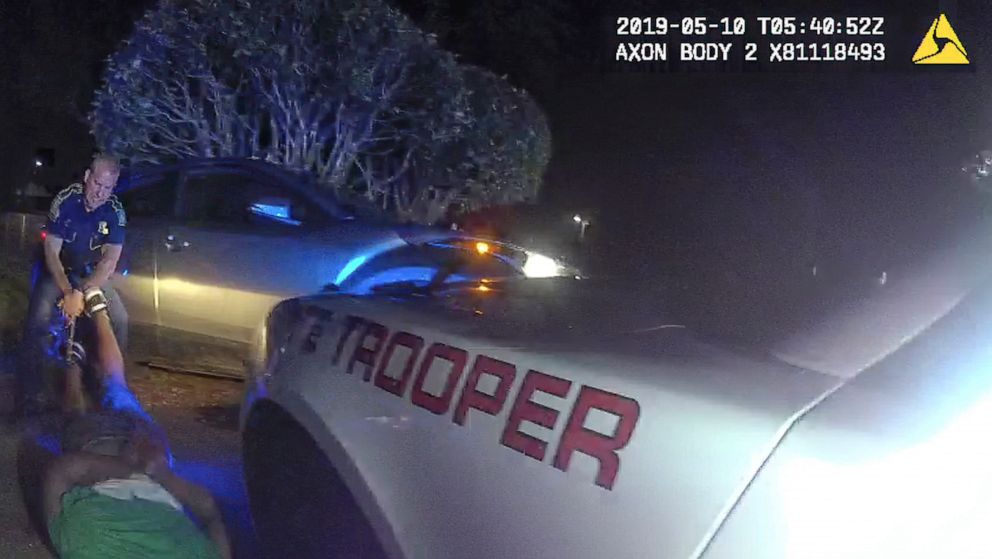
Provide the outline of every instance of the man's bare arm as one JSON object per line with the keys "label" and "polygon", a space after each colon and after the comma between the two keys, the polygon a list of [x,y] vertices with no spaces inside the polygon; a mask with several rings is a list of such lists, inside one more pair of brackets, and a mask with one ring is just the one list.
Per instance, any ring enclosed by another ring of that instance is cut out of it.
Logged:
{"label": "man's bare arm", "polygon": [[75,486],[89,486],[108,479],[126,479],[134,472],[134,468],[122,459],[83,452],[73,452],[61,456],[54,460],[46,472],[43,483],[43,503],[46,519],[49,523],[57,517],[61,510],[61,497]]}
{"label": "man's bare arm", "polygon": [[63,243],[63,238],[48,233],[44,241],[44,251],[46,267],[53,279],[64,295],[68,295],[72,291],[72,287],[65,272],[65,270],[60,259],[60,254]]}
{"label": "man's bare arm", "polygon": [[100,261],[91,275],[82,282],[83,291],[94,287],[102,288],[106,283],[115,270],[123,249],[123,245],[117,244],[105,244],[102,250],[102,256]]}
{"label": "man's bare arm", "polygon": [[100,380],[111,379],[123,386],[127,386],[124,360],[107,313],[97,313],[93,318],[96,335],[96,370]]}
{"label": "man's bare arm", "polygon": [[184,506],[192,512],[204,525],[209,536],[224,559],[231,559],[231,553],[230,544],[222,516],[215,500],[208,490],[198,485],[183,479],[167,468],[163,468],[161,472],[157,472],[151,477],[160,484]]}

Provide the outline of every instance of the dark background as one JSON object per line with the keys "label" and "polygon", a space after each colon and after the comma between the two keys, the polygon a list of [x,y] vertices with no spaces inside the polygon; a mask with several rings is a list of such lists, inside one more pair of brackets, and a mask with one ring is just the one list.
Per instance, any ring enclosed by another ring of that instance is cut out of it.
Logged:
{"label": "dark background", "polygon": [[[555,143],[541,202],[541,218],[566,228],[574,211],[590,215],[593,223],[580,257],[593,273],[631,277],[643,282],[684,281],[733,287],[745,299],[782,298],[783,288],[807,281],[812,266],[840,281],[863,282],[915,256],[976,205],[960,178],[961,161],[992,143],[989,107],[992,59],[990,6],[982,1],[850,2],[653,2],[649,1],[399,0],[399,6],[467,62],[485,65],[531,91],[548,113]],[[5,2],[0,9],[0,40],[6,54],[0,61],[1,168],[5,195],[27,180],[36,147],[55,148],[66,183],[83,167],[93,148],[83,120],[104,60],[149,2],[145,0],[37,0]],[[885,15],[889,55],[900,61],[911,56],[932,19],[945,12],[973,61],[965,72],[895,63],[874,71],[825,66],[818,69],[709,72],[680,67],[671,72],[647,72],[611,63],[615,15],[730,16],[810,14],[839,17],[858,14]]]}

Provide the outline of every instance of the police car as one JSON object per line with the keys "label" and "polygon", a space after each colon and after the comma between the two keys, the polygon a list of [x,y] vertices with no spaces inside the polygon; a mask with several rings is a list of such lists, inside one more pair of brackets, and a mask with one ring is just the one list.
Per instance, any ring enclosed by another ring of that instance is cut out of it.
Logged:
{"label": "police car", "polygon": [[870,297],[842,304],[807,328],[754,347],[731,347],[694,331],[690,322],[669,315],[670,302],[647,290],[611,290],[609,284],[569,279],[484,281],[433,289],[406,284],[360,297],[328,294],[285,301],[274,309],[259,333],[242,411],[245,470],[253,516],[261,541],[271,556],[431,558],[695,558],[990,557],[992,547],[985,528],[992,517],[992,453],[986,445],[992,426],[992,284],[989,280],[990,227],[986,227],[915,267],[903,269]]}

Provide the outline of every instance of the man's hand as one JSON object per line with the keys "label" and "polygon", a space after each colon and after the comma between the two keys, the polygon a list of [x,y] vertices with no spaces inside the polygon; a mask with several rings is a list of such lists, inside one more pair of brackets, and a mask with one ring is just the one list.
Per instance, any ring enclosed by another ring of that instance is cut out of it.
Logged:
{"label": "man's hand", "polygon": [[169,466],[165,450],[159,443],[148,438],[132,440],[132,457],[128,458],[129,462],[143,469],[144,473],[162,486],[197,518],[203,524],[207,534],[216,546],[222,558],[227,559],[232,558],[230,542],[220,510],[216,502],[208,490],[184,479],[174,473]]}
{"label": "man's hand", "polygon": [[136,470],[144,473],[153,479],[161,478],[171,473],[168,461],[168,453],[161,443],[146,435],[139,435],[131,438],[129,451],[125,454],[125,460],[133,466]]}
{"label": "man's hand", "polygon": [[84,304],[83,293],[77,290],[73,290],[64,295],[62,302],[62,311],[65,316],[71,319],[76,318],[81,315],[84,309]]}

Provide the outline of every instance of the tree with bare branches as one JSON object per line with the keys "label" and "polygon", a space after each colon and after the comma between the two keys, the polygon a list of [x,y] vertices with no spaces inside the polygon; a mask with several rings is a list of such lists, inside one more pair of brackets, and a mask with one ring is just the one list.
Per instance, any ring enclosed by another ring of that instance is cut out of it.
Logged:
{"label": "tree with bare branches", "polygon": [[161,162],[191,157],[254,157],[314,174],[320,186],[349,202],[362,202],[395,219],[428,223],[437,221],[454,201],[470,207],[534,199],[550,152],[550,136],[544,114],[525,92],[478,68],[463,67],[401,13],[379,0],[190,0],[164,0],[137,23],[133,34],[108,62],[103,86],[97,93],[90,121],[99,147],[124,155],[136,162]]}

